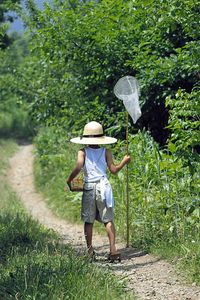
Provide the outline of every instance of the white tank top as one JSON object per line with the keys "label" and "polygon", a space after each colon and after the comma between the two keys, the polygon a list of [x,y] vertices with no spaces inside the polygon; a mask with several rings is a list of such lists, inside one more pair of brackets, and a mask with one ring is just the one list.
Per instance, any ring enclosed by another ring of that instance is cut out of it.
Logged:
{"label": "white tank top", "polygon": [[106,173],[107,165],[105,153],[106,149],[102,147],[103,148],[93,148],[87,147],[83,150],[85,150],[85,161],[83,169],[84,177],[85,182],[94,182],[99,180],[103,177],[106,177]]}
{"label": "white tank top", "polygon": [[107,207],[113,207],[114,205],[114,200],[113,195],[112,188],[107,178],[106,171],[107,167],[106,156],[106,149],[104,148],[92,148],[88,147],[86,148],[85,149],[85,161],[83,169],[84,177],[84,181],[87,182],[93,182],[100,181],[101,191],[101,196],[102,200],[105,200],[106,202]]}

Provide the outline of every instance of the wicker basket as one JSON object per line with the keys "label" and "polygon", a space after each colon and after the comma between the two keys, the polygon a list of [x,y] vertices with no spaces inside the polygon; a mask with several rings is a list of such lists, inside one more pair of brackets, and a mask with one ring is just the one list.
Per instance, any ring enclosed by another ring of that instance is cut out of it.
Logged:
{"label": "wicker basket", "polygon": [[74,192],[83,191],[83,183],[84,183],[82,178],[75,178],[75,179],[71,181],[71,191],[76,191]]}

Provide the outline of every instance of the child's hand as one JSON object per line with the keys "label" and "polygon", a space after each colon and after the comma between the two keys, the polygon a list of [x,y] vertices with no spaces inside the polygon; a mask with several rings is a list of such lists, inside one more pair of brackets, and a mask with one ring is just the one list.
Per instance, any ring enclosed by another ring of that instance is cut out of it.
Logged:
{"label": "child's hand", "polygon": [[129,155],[125,155],[123,159],[124,163],[124,164],[128,164],[129,163],[131,159]]}

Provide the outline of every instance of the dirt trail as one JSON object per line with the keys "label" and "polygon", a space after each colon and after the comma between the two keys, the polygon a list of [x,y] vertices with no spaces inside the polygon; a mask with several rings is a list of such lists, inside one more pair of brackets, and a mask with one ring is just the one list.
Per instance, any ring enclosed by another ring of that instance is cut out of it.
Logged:
{"label": "dirt trail", "polygon": [[[185,284],[179,274],[175,272],[170,264],[153,256],[137,251],[132,248],[126,248],[121,242],[116,245],[121,250],[122,256],[122,263],[117,263],[109,264],[109,266],[115,274],[127,278],[128,282],[128,289],[134,290],[139,299],[152,300],[200,300],[200,288],[193,283],[192,285]],[[12,186],[19,196],[26,210],[36,219],[47,227],[56,230],[60,235],[65,243],[71,244],[80,251],[85,251],[85,243],[82,226],[69,223],[54,216],[47,206],[44,200],[40,194],[36,192],[34,185],[33,168],[33,163],[34,157],[32,153],[33,145],[20,146],[20,150],[16,154],[10,161],[11,166],[8,175],[8,179]],[[108,264],[104,259],[109,250],[107,237],[94,234],[94,243],[98,256],[97,264],[108,267]]]}

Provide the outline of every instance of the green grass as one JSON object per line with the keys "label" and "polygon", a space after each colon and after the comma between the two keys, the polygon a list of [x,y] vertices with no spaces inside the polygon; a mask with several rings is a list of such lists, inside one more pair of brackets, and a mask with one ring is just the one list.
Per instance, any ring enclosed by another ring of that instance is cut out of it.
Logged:
{"label": "green grass", "polygon": [[13,141],[6,141],[0,140],[0,167],[1,165],[0,174],[0,239],[0,299],[6,300],[9,299],[56,299],[72,299],[77,300],[81,299],[86,300],[99,299],[133,299],[133,297],[126,293],[124,289],[125,283],[120,281],[110,273],[108,269],[103,270],[90,263],[87,258],[76,254],[70,246],[60,244],[59,238],[56,233],[45,228],[36,221],[27,216],[18,199],[15,194],[6,182],[6,170],[8,166],[8,158],[16,151],[17,147]]}
{"label": "green grass", "polygon": [[[68,220],[72,222],[80,223],[80,213],[81,193],[72,193],[68,188],[65,182],[66,178],[70,171],[68,169],[64,171],[59,168],[52,173],[51,171],[44,174],[39,160],[36,160],[34,165],[35,181],[36,186],[39,191],[43,194],[46,199],[48,204],[51,209],[56,215],[60,217]],[[53,164],[50,168],[54,168]],[[73,160],[69,159],[69,161],[75,161]],[[64,164],[64,158],[63,161]]]}

